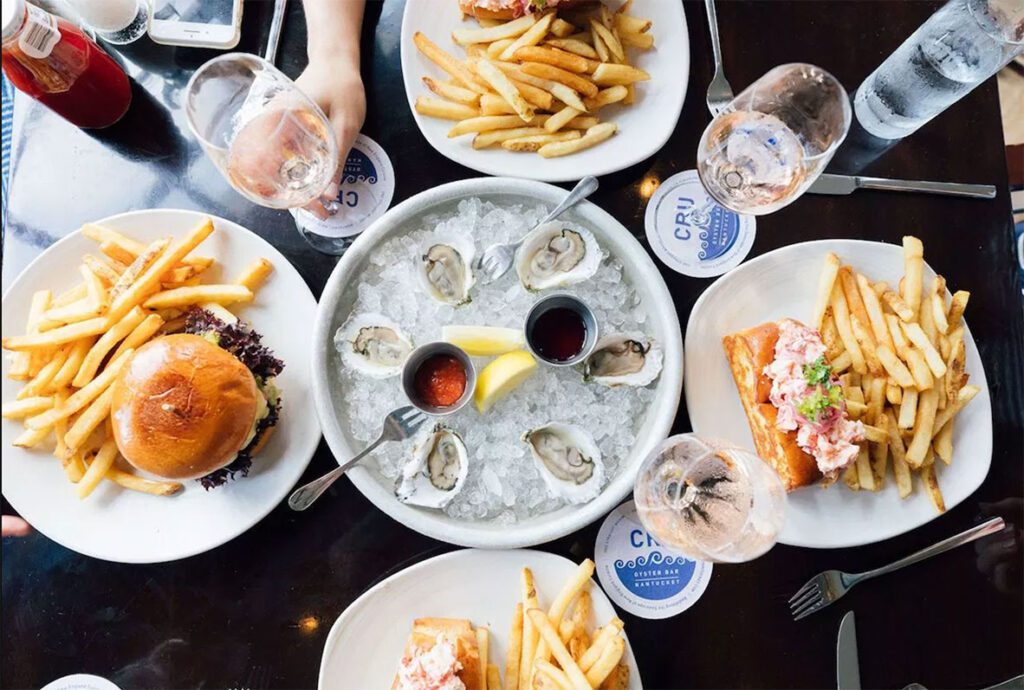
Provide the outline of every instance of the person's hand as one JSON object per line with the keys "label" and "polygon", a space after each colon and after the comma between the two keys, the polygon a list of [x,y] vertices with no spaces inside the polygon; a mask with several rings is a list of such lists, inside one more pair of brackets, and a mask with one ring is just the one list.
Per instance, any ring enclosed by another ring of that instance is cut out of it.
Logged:
{"label": "person's hand", "polygon": [[29,524],[19,517],[9,516],[2,516],[2,537],[20,537],[28,535],[31,531]]}
{"label": "person's hand", "polygon": [[306,208],[322,219],[329,215],[323,206],[324,202],[334,201],[339,191],[338,183],[349,151],[364,122],[366,114],[366,100],[363,84],[357,67],[343,60],[323,57],[311,59],[307,67],[295,82],[300,89],[322,109],[328,118],[338,146],[339,164],[335,182],[326,189],[321,199]]}

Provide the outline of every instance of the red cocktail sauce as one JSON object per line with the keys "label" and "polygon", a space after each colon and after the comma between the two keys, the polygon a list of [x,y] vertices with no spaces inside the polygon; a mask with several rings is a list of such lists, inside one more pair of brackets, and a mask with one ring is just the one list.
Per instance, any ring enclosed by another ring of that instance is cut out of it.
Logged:
{"label": "red cocktail sauce", "polygon": [[417,395],[422,402],[428,405],[441,408],[448,407],[459,401],[465,391],[467,383],[467,374],[461,362],[453,356],[444,354],[436,354],[423,361],[416,371],[414,379],[414,388]]}

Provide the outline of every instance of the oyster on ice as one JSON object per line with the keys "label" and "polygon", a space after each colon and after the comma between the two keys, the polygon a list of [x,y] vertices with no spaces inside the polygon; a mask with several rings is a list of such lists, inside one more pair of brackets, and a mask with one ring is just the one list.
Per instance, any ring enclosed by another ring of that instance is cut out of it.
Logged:
{"label": "oyster on ice", "polygon": [[605,471],[600,451],[590,435],[578,427],[561,423],[553,422],[528,431],[521,438],[528,446],[535,463],[551,495],[563,498],[572,503],[584,503],[598,496],[604,482]]}
{"label": "oyster on ice", "polygon": [[472,266],[475,250],[473,242],[464,236],[448,233],[435,233],[424,242],[417,256],[417,271],[422,287],[427,294],[440,302],[454,306],[458,306],[470,302],[469,292],[475,281]]}
{"label": "oyster on ice", "polygon": [[460,434],[442,424],[436,424],[427,429],[416,442],[411,459],[403,468],[395,494],[401,502],[424,507],[443,508],[461,491],[468,473],[468,452]]}
{"label": "oyster on ice", "polygon": [[516,270],[523,287],[532,291],[575,284],[588,279],[596,273],[602,259],[602,252],[593,234],[582,228],[571,227],[559,222],[550,222],[538,226],[525,237],[516,257]]}
{"label": "oyster on ice", "polygon": [[395,323],[383,315],[371,313],[364,313],[352,317],[336,332],[334,340],[335,346],[340,353],[345,364],[362,373],[377,378],[385,378],[399,374],[406,360],[413,349],[413,343],[410,337]]}
{"label": "oyster on ice", "polygon": [[639,332],[607,335],[596,342],[594,351],[590,354],[584,364],[584,379],[611,387],[624,386],[645,386],[657,378],[662,368],[663,356],[661,349],[654,340]]}

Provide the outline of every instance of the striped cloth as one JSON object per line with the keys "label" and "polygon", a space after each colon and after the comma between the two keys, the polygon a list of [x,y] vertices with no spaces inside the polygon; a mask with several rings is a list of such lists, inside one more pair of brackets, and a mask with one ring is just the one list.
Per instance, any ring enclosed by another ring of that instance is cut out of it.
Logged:
{"label": "striped cloth", "polygon": [[0,209],[0,242],[2,242],[6,223],[7,204],[13,123],[14,89],[4,74],[2,78],[2,209]]}

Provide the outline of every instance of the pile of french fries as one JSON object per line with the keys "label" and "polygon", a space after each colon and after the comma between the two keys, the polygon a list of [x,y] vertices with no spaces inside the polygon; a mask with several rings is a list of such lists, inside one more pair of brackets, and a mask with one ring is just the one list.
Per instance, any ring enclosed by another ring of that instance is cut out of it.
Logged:
{"label": "pile of french fries", "polygon": [[419,31],[414,36],[415,47],[451,77],[446,82],[424,75],[423,84],[438,97],[419,96],[414,109],[422,115],[458,121],[448,134],[451,138],[474,133],[472,145],[476,150],[496,147],[515,152],[535,152],[546,158],[569,155],[596,145],[618,132],[616,123],[600,121],[599,110],[612,104],[632,105],[636,100],[635,84],[650,78],[646,72],[631,65],[627,48],[652,49],[651,21],[627,14],[633,0],[627,0],[613,13],[604,4],[561,11],[557,10],[526,15],[510,21],[480,19],[478,28],[456,28],[451,35],[454,42],[465,49],[466,60],[454,58]]}
{"label": "pile of french fries", "polygon": [[522,601],[516,605],[506,662],[505,690],[624,690],[628,687],[629,669],[625,662],[625,640],[622,634],[623,622],[616,617],[596,629],[591,629],[592,601],[589,588],[594,570],[594,561],[584,560],[544,611],[541,605],[532,572],[527,567],[522,570]]}
{"label": "pile of french fries", "polygon": [[903,237],[904,275],[897,286],[871,280],[829,253],[820,276],[813,323],[821,332],[834,373],[839,374],[849,415],[865,423],[866,439],[855,464],[846,469],[842,480],[851,490],[882,490],[892,457],[892,471],[901,499],[913,493],[913,472],[919,474],[938,512],[946,511],[936,474],[936,456],[947,465],[952,462],[954,418],[981,390],[969,384],[965,368],[964,328],[961,322],[970,294],[960,290],[950,295],[941,275],[924,285],[923,244],[917,237]]}
{"label": "pile of french fries", "polygon": [[13,401],[2,403],[2,418],[21,420],[25,429],[12,443],[23,448],[38,448],[50,443],[78,497],[87,498],[104,478],[126,489],[162,496],[176,495],[184,487],[177,482],[151,480],[134,474],[119,456],[109,423],[114,381],[134,351],[156,336],[183,330],[186,310],[195,304],[211,311],[229,324],[238,320],[225,306],[251,302],[255,291],[273,269],[268,259],[258,259],[232,284],[202,284],[203,275],[216,263],[209,257],[194,257],[189,254],[215,230],[212,221],[207,219],[180,239],[164,238],[147,245],[107,227],[87,223],[80,232],[98,244],[99,255],[85,254],[78,269],[83,281],[55,298],[48,289],[33,294],[24,335],[2,338],[2,348],[11,352],[7,377],[25,382]]}

